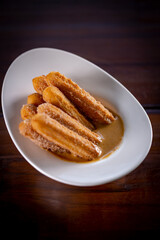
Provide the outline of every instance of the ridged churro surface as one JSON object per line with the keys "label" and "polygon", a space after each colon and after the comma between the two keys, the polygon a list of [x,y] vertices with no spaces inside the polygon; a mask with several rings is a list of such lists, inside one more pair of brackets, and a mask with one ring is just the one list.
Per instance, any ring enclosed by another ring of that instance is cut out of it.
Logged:
{"label": "ridged churro surface", "polygon": [[45,101],[54,105],[60,108],[69,115],[74,118],[85,126],[91,129],[94,129],[93,125],[81,114],[79,112],[74,106],[65,96],[58,88],[54,86],[49,86],[51,87],[47,87],[43,92],[43,97],[44,101]]}
{"label": "ridged churro surface", "polygon": [[59,156],[72,161],[78,161],[78,162],[83,160],[78,156],[74,154],[72,154],[69,150],[65,149],[50,141],[49,141],[34,130],[31,125],[31,121],[28,119],[29,120],[22,121],[19,125],[19,130],[21,134],[29,139],[37,145],[43,149],[51,151],[51,152],[56,154]]}
{"label": "ridged churro surface", "polygon": [[21,111],[21,117],[23,120],[27,119],[31,119],[37,112],[37,107],[35,105],[31,104],[26,104],[22,106]]}
{"label": "ridged churro surface", "polygon": [[42,95],[38,93],[32,93],[34,94],[30,94],[27,99],[27,104],[32,104],[36,106],[40,105],[40,104],[44,103],[44,101]]}
{"label": "ridged churro surface", "polygon": [[56,144],[63,148],[68,150],[72,153],[79,156],[80,157],[85,160],[91,160],[98,157],[101,153],[100,147],[99,149],[98,146],[94,144],[90,141],[86,139],[69,129],[64,126],[62,127],[60,123],[55,120],[50,118],[48,115],[44,114],[36,114],[36,115],[32,117],[31,122],[32,128],[42,136],[48,140],[55,143]]}
{"label": "ridged churro surface", "polygon": [[39,107],[37,109],[37,113],[44,113],[56,120],[64,126],[75,132],[79,133],[78,134],[91,141],[94,143],[100,143],[102,140],[100,136],[94,132],[87,128],[79,122],[73,118],[71,117],[59,108],[53,105],[48,103],[46,103],[39,105]]}
{"label": "ridged churro surface", "polygon": [[50,72],[46,77],[46,81],[48,85],[52,86],[52,85],[57,87],[63,92],[66,97],[72,101],[74,105],[78,107],[85,115],[94,121],[101,123],[109,123],[114,120],[114,117],[110,111],[106,109],[103,105],[87,92],[83,89],[81,88],[74,82],[71,79],[67,78],[63,75],[58,72]]}
{"label": "ridged churro surface", "polygon": [[46,83],[46,78],[43,74],[42,76],[36,77],[32,79],[33,86],[36,92],[40,94],[42,94],[44,89],[48,86],[47,81]]}

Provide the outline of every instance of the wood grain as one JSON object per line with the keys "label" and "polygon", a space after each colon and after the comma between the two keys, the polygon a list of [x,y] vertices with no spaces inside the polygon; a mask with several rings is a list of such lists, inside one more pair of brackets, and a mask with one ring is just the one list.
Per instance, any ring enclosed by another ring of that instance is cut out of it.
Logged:
{"label": "wood grain", "polygon": [[120,236],[125,236],[126,231],[147,231],[158,232],[160,225],[160,196],[158,193],[160,186],[160,167],[159,163],[160,135],[160,130],[159,126],[160,118],[160,114],[149,114],[155,134],[152,147],[150,152],[143,163],[135,170],[126,176],[114,182],[95,187],[87,187],[81,188],[62,184],[52,180],[44,176],[38,172],[23,159],[16,149],[7,154],[6,150],[6,146],[10,145],[13,149],[15,148],[6,130],[2,118],[1,125],[0,134],[4,136],[5,141],[1,141],[0,176],[0,184],[1,194],[0,198],[1,204],[1,216],[5,225],[15,228],[13,222],[15,218],[19,225],[23,230],[27,225],[31,226],[28,234],[32,232],[33,236],[44,239],[45,235],[49,237],[55,236],[61,237],[66,235],[74,239],[75,236],[98,236],[100,232],[107,237],[109,230],[109,236],[114,235],[116,230]]}
{"label": "wood grain", "polygon": [[63,49],[79,55],[98,65],[116,78],[130,90],[145,108],[151,120],[154,134],[152,146],[148,155],[141,165],[131,173],[113,182],[95,187],[75,187],[56,182],[44,176],[33,168],[20,154],[14,145],[7,131],[3,118],[2,109],[0,109],[0,208],[1,234],[5,234],[5,239],[13,237],[17,239],[88,239],[134,239],[140,236],[155,238],[160,231],[160,124],[160,97],[159,93],[160,87],[160,70],[159,66],[160,62],[159,46],[160,40],[160,27],[159,2],[153,1],[138,1],[134,0],[128,1],[93,1],[85,0],[69,1],[30,0],[25,3],[21,1],[0,1],[0,53],[1,57],[0,76],[0,88],[2,85],[5,74],[11,62],[23,52],[36,47],[49,47]]}
{"label": "wood grain", "polygon": [[159,62],[160,64],[159,48],[160,26],[160,18],[158,14],[158,6],[150,1],[146,3],[142,1],[132,1],[131,5],[124,1],[125,6],[117,0],[115,4],[111,4],[110,1],[106,5],[103,1],[100,5],[94,0],[92,4],[85,2],[74,4],[72,0],[67,4],[60,4],[56,3],[36,1],[33,5],[30,1],[27,6],[23,7],[21,2],[15,6],[12,2],[8,7],[4,6],[0,16],[1,21],[0,26],[1,31],[0,38],[1,45],[0,50],[3,61],[0,78],[3,79],[8,67],[17,56],[27,50],[37,47],[52,47],[66,50],[79,55],[93,62],[111,74],[126,86],[138,99],[141,103],[147,105],[152,103],[158,105],[160,102],[159,92],[160,88],[160,82],[159,77],[160,73]]}

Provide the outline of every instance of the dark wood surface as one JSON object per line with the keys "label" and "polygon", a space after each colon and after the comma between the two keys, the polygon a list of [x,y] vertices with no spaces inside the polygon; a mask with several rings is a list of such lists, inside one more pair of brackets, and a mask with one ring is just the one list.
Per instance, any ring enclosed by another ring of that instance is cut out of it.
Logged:
{"label": "dark wood surface", "polygon": [[159,4],[154,1],[57,1],[41,1],[11,1],[1,1],[0,6],[0,54],[1,58],[0,71],[0,80],[1,86],[6,72],[12,61],[20,54],[27,50],[38,47],[51,47],[66,50],[79,55],[93,62],[111,74],[129,89],[141,103],[147,112],[152,123],[154,135],[151,150],[142,164],[130,174],[116,181],[96,187],[75,187],[56,182],[42,175],[26,162],[17,150],[11,140],[4,123],[2,111],[0,113],[0,218],[1,234],[8,240],[10,235],[16,239],[102,239],[136,239],[141,235],[154,237],[160,230],[160,92],[160,25]]}

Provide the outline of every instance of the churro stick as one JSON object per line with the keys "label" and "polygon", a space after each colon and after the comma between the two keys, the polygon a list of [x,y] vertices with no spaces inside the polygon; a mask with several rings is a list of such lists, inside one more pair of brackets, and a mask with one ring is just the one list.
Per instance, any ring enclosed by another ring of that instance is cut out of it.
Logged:
{"label": "churro stick", "polygon": [[64,95],[57,87],[51,86],[49,87],[47,87],[43,92],[43,97],[44,101],[45,101],[54,105],[60,108],[69,115],[74,118],[81,123],[87,127],[91,129],[94,129],[93,125],[89,122],[86,119],[83,115],[78,112],[78,111],[74,106]]}
{"label": "churro stick", "polygon": [[30,95],[29,95],[27,99],[27,104],[32,104],[36,106],[40,105],[40,104],[44,103],[44,101],[42,95],[38,93],[34,93]]}
{"label": "churro stick", "polygon": [[46,78],[43,74],[42,76],[36,77],[32,79],[33,86],[36,92],[42,95],[43,91],[48,85],[46,81]]}
{"label": "churro stick", "polygon": [[53,86],[51,85],[58,87],[71,102],[78,108],[88,117],[92,120],[101,123],[109,123],[115,119],[111,112],[104,107],[103,105],[87,92],[83,89],[81,88],[74,82],[70,79],[66,77],[58,72],[50,72],[46,77],[46,81],[48,85]]}
{"label": "churro stick", "polygon": [[93,142],[94,143],[100,143],[102,140],[100,136],[96,133],[87,128],[79,122],[73,118],[71,117],[59,108],[49,103],[46,103],[39,105],[37,109],[37,113],[44,113],[56,120],[64,126],[75,132],[76,132],[83,137]]}
{"label": "churro stick", "polygon": [[31,125],[31,121],[29,119],[24,121],[19,124],[19,130],[21,134],[29,139],[37,145],[43,149],[45,149],[51,151],[51,152],[56,154],[61,157],[74,161],[81,161],[83,160],[79,157],[73,154],[69,151],[61,147],[50,141],[49,141],[43,137],[38,133],[34,130],[33,129]]}
{"label": "churro stick", "polygon": [[31,104],[25,104],[27,105],[23,105],[21,109],[21,117],[23,120],[27,119],[31,119],[37,112],[37,107],[35,105]]}
{"label": "churro stick", "polygon": [[72,153],[79,156],[80,157],[85,160],[91,160],[98,157],[101,153],[101,151],[99,147],[71,130],[62,125],[57,121],[53,119],[51,119],[48,115],[44,114],[36,114],[31,120],[31,125],[33,129],[46,139],[58,145],[63,148],[68,150]]}

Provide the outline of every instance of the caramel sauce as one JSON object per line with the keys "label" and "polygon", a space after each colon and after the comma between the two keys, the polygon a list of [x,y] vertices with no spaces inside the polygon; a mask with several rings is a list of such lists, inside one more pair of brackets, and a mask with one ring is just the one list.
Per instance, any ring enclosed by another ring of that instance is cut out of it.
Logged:
{"label": "caramel sauce", "polygon": [[115,113],[116,111],[106,100],[96,97],[95,96],[96,100],[100,101],[103,105],[111,111],[116,119],[110,124],[104,125],[106,124],[100,125],[96,125],[96,129],[95,132],[99,134],[102,138],[102,141],[98,146],[101,148],[102,152],[99,158],[95,160],[99,160],[104,158],[108,156],[118,148],[122,140],[124,133],[124,126],[123,122],[121,118],[118,114]]}
{"label": "caramel sauce", "polygon": [[[105,157],[112,152],[116,150],[121,142],[121,141],[123,137],[124,131],[123,122],[120,116],[116,115],[116,120],[111,123],[112,124],[98,126],[96,130],[94,131],[97,132],[101,137],[102,135],[102,142],[98,145],[101,149],[102,151],[102,155],[101,153],[100,159]],[[114,115],[115,117],[115,114]]]}

